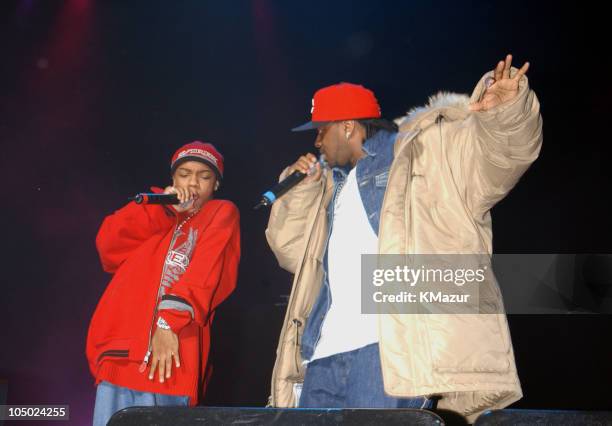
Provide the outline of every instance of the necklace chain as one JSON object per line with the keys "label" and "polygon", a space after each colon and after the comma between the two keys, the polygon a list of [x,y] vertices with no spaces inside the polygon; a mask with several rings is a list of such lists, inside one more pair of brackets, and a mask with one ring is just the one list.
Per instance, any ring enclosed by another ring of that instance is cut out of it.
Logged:
{"label": "necklace chain", "polygon": [[199,212],[199,209],[197,209],[193,212],[187,217],[177,226],[176,231],[179,232],[186,223],[194,216]]}

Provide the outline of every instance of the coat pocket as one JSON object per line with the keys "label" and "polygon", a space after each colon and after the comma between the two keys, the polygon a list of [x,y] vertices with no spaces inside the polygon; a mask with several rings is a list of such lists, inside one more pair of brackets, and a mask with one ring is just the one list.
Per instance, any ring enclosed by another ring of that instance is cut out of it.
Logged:
{"label": "coat pocket", "polygon": [[389,170],[387,170],[379,174],[375,175],[375,186],[377,187],[381,187],[386,188],[388,180],[389,174]]}
{"label": "coat pocket", "polygon": [[432,366],[435,371],[443,373],[504,373],[509,371],[512,365],[511,344],[507,323],[503,314],[476,314],[442,315],[433,314],[428,316]]}

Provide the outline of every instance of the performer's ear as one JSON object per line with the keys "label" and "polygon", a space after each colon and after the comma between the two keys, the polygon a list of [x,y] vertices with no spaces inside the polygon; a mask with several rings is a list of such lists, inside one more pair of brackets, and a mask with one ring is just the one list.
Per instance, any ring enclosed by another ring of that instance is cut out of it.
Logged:
{"label": "performer's ear", "polygon": [[345,137],[347,141],[348,142],[350,138],[355,127],[355,121],[351,120],[346,120],[343,122],[344,126]]}

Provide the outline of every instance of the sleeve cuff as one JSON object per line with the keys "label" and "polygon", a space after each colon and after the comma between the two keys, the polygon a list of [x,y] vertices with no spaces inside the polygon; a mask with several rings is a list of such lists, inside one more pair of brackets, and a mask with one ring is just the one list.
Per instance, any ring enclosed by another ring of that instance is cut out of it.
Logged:
{"label": "sleeve cuff", "polygon": [[182,297],[170,294],[162,296],[161,301],[158,306],[158,317],[162,317],[174,332],[178,334],[182,328],[189,324],[193,320],[195,319],[195,312],[190,302]]}

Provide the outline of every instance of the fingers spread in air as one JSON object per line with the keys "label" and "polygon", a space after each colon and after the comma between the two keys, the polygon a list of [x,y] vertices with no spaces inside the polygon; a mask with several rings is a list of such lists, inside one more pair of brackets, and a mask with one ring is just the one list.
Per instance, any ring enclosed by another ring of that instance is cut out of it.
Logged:
{"label": "fingers spread in air", "polygon": [[500,61],[497,65],[495,69],[494,74],[495,81],[497,81],[501,80],[503,72],[504,66],[504,61]]}
{"label": "fingers spread in air", "polygon": [[514,77],[515,80],[520,80],[521,77],[525,75],[529,68],[530,64],[529,62],[526,62],[519,70]]}
{"label": "fingers spread in air", "polygon": [[512,55],[508,54],[506,57],[503,72],[503,78],[510,78],[510,72],[512,61]]}

